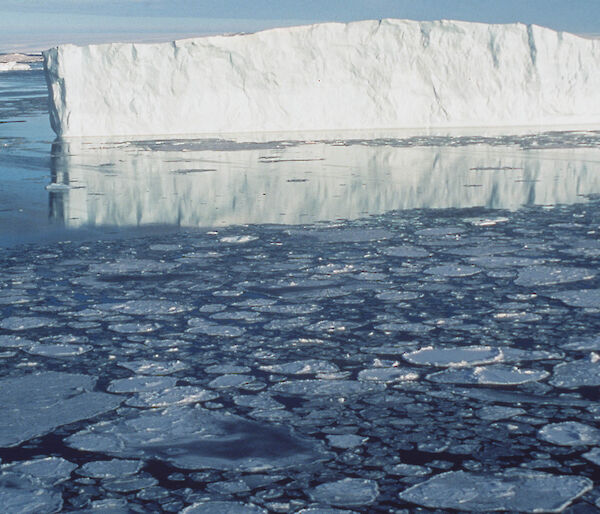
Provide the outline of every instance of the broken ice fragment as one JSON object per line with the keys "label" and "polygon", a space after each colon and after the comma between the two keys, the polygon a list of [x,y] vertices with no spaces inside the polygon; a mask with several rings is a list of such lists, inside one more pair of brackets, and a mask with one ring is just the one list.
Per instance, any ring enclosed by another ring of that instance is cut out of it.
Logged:
{"label": "broken ice fragment", "polygon": [[122,477],[136,474],[141,468],[144,462],[137,460],[133,460],[111,459],[113,460],[99,461],[93,461],[87,463],[77,470],[77,473],[83,476],[95,478],[113,478]]}
{"label": "broken ice fragment", "polygon": [[374,480],[353,478],[346,478],[341,480],[322,484],[314,488],[310,493],[311,498],[318,502],[330,505],[346,507],[358,507],[368,505],[374,502],[379,494],[378,484]]}
{"label": "broken ice fragment", "polygon": [[453,264],[447,264],[430,267],[424,270],[424,273],[435,276],[451,278],[466,277],[472,276],[478,274],[481,270],[475,266],[471,265]]}
{"label": "broken ice fragment", "polygon": [[548,294],[549,297],[562,301],[565,304],[569,306],[583,308],[589,308],[596,309],[600,308],[600,289],[583,289],[581,290],[576,290],[562,291]]}
{"label": "broken ice fragment", "polygon": [[55,513],[61,511],[63,505],[62,496],[59,490],[50,489],[41,481],[31,476],[23,475],[15,473],[5,472],[0,475],[0,511],[6,513],[32,514],[43,513]]}
{"label": "broken ice fragment", "polygon": [[107,388],[107,392],[118,393],[125,393],[144,392],[158,390],[162,390],[176,386],[177,379],[172,377],[160,376],[136,376],[122,379],[113,380]]}
{"label": "broken ice fragment", "polygon": [[335,364],[325,361],[313,359],[298,361],[281,364],[269,365],[260,367],[261,370],[273,373],[288,375],[315,374],[320,373],[334,373],[339,371],[339,369]]}
{"label": "broken ice fragment", "polygon": [[17,462],[7,465],[2,468],[3,472],[8,471],[29,475],[37,478],[50,485],[55,485],[70,478],[72,471],[79,466],[59,457],[48,457],[44,458],[38,458],[33,460]]}
{"label": "broken ice fragment", "polygon": [[374,382],[362,382],[350,380],[294,380],[276,384],[271,387],[271,391],[286,395],[310,397],[315,396],[348,396],[364,394],[385,390],[385,384]]}
{"label": "broken ice fragment", "polygon": [[363,444],[368,440],[368,437],[365,437],[353,434],[348,434],[346,435],[328,435],[326,436],[330,445],[335,448],[344,449],[349,449],[354,448]]}
{"label": "broken ice fragment", "polygon": [[538,431],[538,438],[556,445],[565,446],[596,445],[600,444],[600,430],[594,427],[577,422],[569,421],[570,422],[553,423],[545,426]]}
{"label": "broken ice fragment", "polygon": [[380,367],[362,370],[358,373],[358,380],[363,381],[370,381],[388,383],[417,380],[419,378],[419,374],[410,369],[398,367]]}
{"label": "broken ice fragment", "polygon": [[163,390],[143,392],[139,393],[135,396],[126,400],[125,404],[133,407],[156,408],[166,407],[172,405],[182,405],[186,404],[210,401],[220,397],[217,393],[193,386],[179,386]]}
{"label": "broken ice fragment", "polygon": [[426,481],[411,487],[400,493],[398,497],[407,502],[431,508],[452,509],[471,512],[514,511],[531,513],[538,512],[560,512],[574,500],[592,488],[594,483],[587,478],[576,476],[562,476],[539,472],[514,469],[510,469],[501,473],[489,474],[479,474],[460,471],[451,471],[437,475]]}
{"label": "broken ice fragment", "polygon": [[56,326],[57,322],[49,318],[43,317],[25,317],[13,316],[5,318],[0,321],[0,328],[13,331],[22,331],[35,329],[43,327],[49,327]]}
{"label": "broken ice fragment", "polygon": [[163,362],[144,360],[136,360],[138,361],[120,362],[117,364],[120,366],[126,368],[137,374],[154,375],[168,375],[182,370],[187,368],[189,365],[179,360],[175,361],[167,361]]}
{"label": "broken ice fragment", "polygon": [[246,504],[238,502],[228,501],[202,501],[187,507],[181,511],[181,514],[266,514],[267,511],[253,504]]}

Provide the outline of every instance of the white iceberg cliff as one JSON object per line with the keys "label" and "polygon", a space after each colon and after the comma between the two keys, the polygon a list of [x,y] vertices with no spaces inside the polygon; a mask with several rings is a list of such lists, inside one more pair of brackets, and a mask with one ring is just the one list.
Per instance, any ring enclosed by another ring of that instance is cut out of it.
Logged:
{"label": "white iceberg cliff", "polygon": [[422,22],[390,19],[386,20],[322,24],[269,30],[252,34],[205,37],[158,44],[108,44],[84,46],[63,45],[43,52],[51,102],[51,123],[58,136],[95,136],[303,130],[340,130],[349,129],[583,124],[600,123],[600,41],[539,27],[520,24],[496,25],[450,21]]}

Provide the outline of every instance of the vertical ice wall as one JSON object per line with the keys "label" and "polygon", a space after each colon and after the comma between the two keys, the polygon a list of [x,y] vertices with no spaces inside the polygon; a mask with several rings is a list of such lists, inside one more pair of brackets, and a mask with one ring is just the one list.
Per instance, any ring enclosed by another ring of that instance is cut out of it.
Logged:
{"label": "vertical ice wall", "polygon": [[106,44],[81,47],[66,45],[46,51],[44,55],[51,102],[51,124],[59,136],[94,136],[332,129],[471,126],[505,126],[547,124],[581,124],[600,123],[600,42],[536,26],[519,24],[497,25],[449,21],[423,22],[391,20],[332,23],[270,30],[246,35],[207,37],[157,44]]}

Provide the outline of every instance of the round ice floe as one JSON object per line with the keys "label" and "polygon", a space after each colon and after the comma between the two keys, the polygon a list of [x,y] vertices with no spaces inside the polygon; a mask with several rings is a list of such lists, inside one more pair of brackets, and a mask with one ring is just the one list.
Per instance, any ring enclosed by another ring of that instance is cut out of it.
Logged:
{"label": "round ice floe", "polygon": [[112,262],[108,262],[89,265],[89,272],[95,274],[106,276],[142,276],[148,274],[167,273],[181,266],[177,263],[170,263],[162,261],[158,261],[141,259],[122,259]]}
{"label": "round ice floe", "polygon": [[577,422],[563,422],[561,423],[555,423],[547,425],[538,431],[538,437],[543,440],[557,445],[564,446],[596,445],[600,444],[600,431],[596,428]]}
{"label": "round ice floe", "polygon": [[419,374],[410,369],[397,367],[389,367],[385,368],[380,368],[365,369],[359,372],[358,377],[359,381],[370,381],[388,383],[407,381],[413,381],[419,379]]}
{"label": "round ice floe", "polygon": [[14,316],[5,318],[0,321],[0,328],[7,330],[16,331],[32,330],[43,327],[51,327],[57,325],[56,321],[45,317],[29,317]]}
{"label": "round ice floe", "polygon": [[231,364],[223,364],[219,365],[214,365],[206,367],[204,370],[206,373],[215,374],[241,374],[250,372],[251,368],[247,366],[243,366]]}
{"label": "round ice floe", "polygon": [[80,355],[89,351],[94,347],[90,345],[53,344],[42,343],[42,344],[34,344],[25,349],[26,352],[35,355],[59,358]]}
{"label": "round ice floe", "polygon": [[141,468],[144,462],[137,460],[133,460],[111,459],[113,460],[99,461],[93,461],[87,463],[77,470],[77,473],[83,476],[94,478],[117,478],[136,474]]}
{"label": "round ice floe", "polygon": [[539,286],[546,286],[592,279],[596,276],[595,272],[589,269],[583,268],[548,266],[531,266],[520,271],[518,277],[515,281],[516,284],[524,287]]}
{"label": "round ice floe", "polygon": [[464,367],[499,362],[503,360],[503,354],[500,348],[485,346],[473,346],[442,348],[435,348],[431,346],[422,349],[404,354],[403,358],[411,364],[442,367]]}
{"label": "round ice floe", "polygon": [[168,389],[176,385],[177,379],[172,377],[160,376],[136,376],[123,379],[112,380],[106,390],[113,393],[128,393],[143,392]]}
{"label": "round ice floe", "polygon": [[147,476],[132,476],[103,480],[101,487],[111,492],[126,493],[138,491],[158,484],[158,480],[151,476],[145,475]]}
{"label": "round ice floe", "polygon": [[255,505],[229,501],[206,501],[204,502],[199,502],[187,507],[181,511],[181,514],[266,514],[267,511]]}
{"label": "round ice floe", "polygon": [[273,365],[261,366],[260,369],[267,372],[286,375],[316,374],[319,373],[334,373],[339,371],[339,368],[335,364],[325,361],[313,359],[305,360]]}
{"label": "round ice floe", "polygon": [[593,356],[587,359],[581,359],[576,361],[558,364],[553,370],[553,375],[549,382],[554,386],[569,389],[574,389],[580,387],[600,386],[600,359],[593,355]]}
{"label": "round ice floe", "polygon": [[425,476],[430,475],[432,471],[430,467],[418,465],[413,465],[401,463],[401,464],[394,465],[391,469],[387,470],[388,473],[395,476],[409,476],[413,477],[420,476]]}
{"label": "round ice floe", "polygon": [[503,365],[492,365],[472,368],[454,368],[431,374],[426,376],[427,380],[438,383],[460,384],[498,385],[518,385],[541,380],[550,375],[547,371],[523,370],[516,367],[511,367]]}
{"label": "round ice floe", "polygon": [[245,333],[245,328],[236,326],[223,325],[207,321],[201,318],[193,318],[187,321],[190,328],[185,331],[194,334],[202,334],[210,336],[227,337],[238,337]]}
{"label": "round ice floe", "polygon": [[410,503],[431,508],[451,509],[473,512],[514,511],[531,513],[538,512],[561,512],[574,500],[592,488],[594,483],[587,478],[575,476],[562,476],[539,472],[514,469],[510,469],[501,473],[489,474],[479,474],[460,471],[451,471],[437,475],[426,481],[409,488],[399,494],[401,499]]}
{"label": "round ice floe", "polygon": [[10,472],[0,473],[0,511],[6,513],[22,513],[26,514],[45,513],[53,513],[61,511],[63,503],[60,491],[54,489],[50,489],[41,481],[33,477]]}
{"label": "round ice floe", "polygon": [[368,479],[346,478],[341,480],[322,484],[314,488],[309,494],[314,501],[330,505],[346,507],[358,507],[371,504],[378,497],[379,493],[377,482]]}
{"label": "round ice floe", "polygon": [[600,289],[586,289],[582,290],[574,290],[557,292],[547,295],[553,298],[559,300],[569,306],[583,308],[589,308],[596,309],[600,308]]}
{"label": "round ice floe", "polygon": [[15,335],[0,335],[0,348],[22,348],[30,346],[34,344],[34,341]]}
{"label": "round ice floe", "polygon": [[233,244],[243,244],[257,240],[258,238],[257,236],[245,235],[238,235],[236,236],[227,236],[220,238],[220,242],[224,243]]}
{"label": "round ice floe", "polygon": [[477,413],[478,417],[484,420],[489,421],[495,421],[503,419],[511,418],[515,416],[524,414],[526,413],[525,409],[512,407],[502,406],[497,406],[489,406],[479,409]]}
{"label": "round ice floe", "polygon": [[471,265],[453,264],[448,264],[444,265],[440,265],[428,268],[424,270],[424,273],[435,276],[452,278],[463,277],[468,277],[480,273],[481,270],[475,266]]}
{"label": "round ice floe", "polygon": [[79,466],[59,457],[47,457],[45,458],[38,458],[33,460],[17,462],[3,467],[3,472],[8,471],[29,475],[37,478],[48,484],[54,485],[69,479],[72,471]]}
{"label": "round ice floe", "polygon": [[132,315],[165,315],[176,314],[192,310],[192,307],[171,301],[163,300],[133,300],[122,303],[106,304],[97,307],[107,310]]}
{"label": "round ice floe", "polygon": [[180,405],[210,401],[220,397],[217,393],[193,386],[181,386],[159,391],[154,391],[142,392],[131,398],[127,399],[125,403],[129,406],[147,408],[159,408],[174,405]]}
{"label": "round ice floe", "polygon": [[219,389],[235,388],[242,387],[254,381],[255,379],[253,376],[241,374],[225,374],[214,379],[207,385],[212,388]]}
{"label": "round ice floe", "polygon": [[376,298],[383,301],[398,302],[412,300],[417,299],[423,297],[423,293],[412,291],[385,291],[378,294],[377,293]]}
{"label": "round ice floe", "polygon": [[348,380],[295,380],[278,383],[271,387],[271,391],[286,395],[307,397],[320,396],[349,396],[379,391],[385,389],[385,384],[372,382],[367,382]]}

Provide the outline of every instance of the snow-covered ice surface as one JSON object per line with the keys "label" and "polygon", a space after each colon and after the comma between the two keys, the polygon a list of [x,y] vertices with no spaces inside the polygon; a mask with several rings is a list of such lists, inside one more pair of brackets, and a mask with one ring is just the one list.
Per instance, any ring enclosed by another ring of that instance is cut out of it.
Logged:
{"label": "snow-covered ice surface", "polygon": [[[592,131],[531,133],[523,135],[465,135],[295,139],[110,141],[51,146],[49,135],[37,131],[39,71],[3,73],[0,84],[21,84],[23,92],[0,106],[1,155],[0,234],[29,206],[19,199],[17,183],[28,191],[42,190],[44,215],[65,226],[54,241],[40,241],[35,234],[24,230],[27,243],[0,246],[0,512],[303,512],[307,513],[460,511],[593,512],[600,506],[599,471],[600,256],[599,133]],[[45,191],[47,182],[65,186]]]}
{"label": "snow-covered ice surface", "polygon": [[453,21],[422,22],[387,19],[347,23],[330,23],[270,30],[257,33],[198,38],[158,44],[111,44],[83,46],[64,45],[44,52],[51,102],[51,123],[58,136],[146,135],[296,130],[335,130],[387,128],[502,126],[600,123],[600,41],[524,24],[493,25]]}

